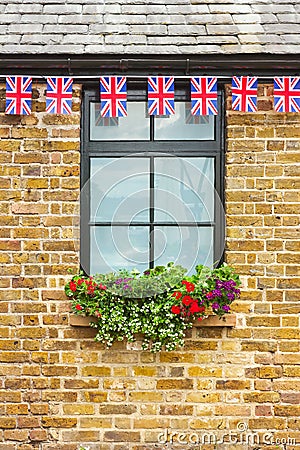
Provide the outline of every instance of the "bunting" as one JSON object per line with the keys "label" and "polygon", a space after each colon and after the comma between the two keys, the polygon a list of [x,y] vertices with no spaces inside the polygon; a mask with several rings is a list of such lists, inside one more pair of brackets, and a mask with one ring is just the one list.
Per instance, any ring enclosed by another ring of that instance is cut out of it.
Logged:
{"label": "bunting", "polygon": [[[119,118],[127,117],[127,78],[123,76],[105,76],[99,77],[100,85],[100,101],[95,119],[97,126],[117,126]],[[197,117],[203,117],[218,114],[218,102],[217,81],[219,76],[195,76],[179,78],[190,78],[190,106],[188,123],[198,123]],[[174,76],[148,76],[148,114],[155,116],[169,116],[175,114]],[[6,114],[27,115],[31,114],[32,96],[32,76],[5,76],[6,80]],[[46,112],[50,114],[72,114],[72,98],[73,78],[61,76],[57,77],[47,77],[46,102]],[[273,79],[274,87],[274,108],[275,112],[292,113],[300,113],[300,76],[280,76]],[[252,76],[232,76],[232,109],[236,111],[252,113],[257,111],[257,97],[258,77]],[[36,78],[45,78],[40,76]]]}
{"label": "bunting", "polygon": [[68,77],[47,77],[46,103],[46,112],[52,114],[72,114],[72,89],[73,79]]}
{"label": "bunting", "polygon": [[127,116],[127,98],[126,81],[126,77],[116,76],[108,76],[100,78],[100,89],[101,111],[101,117],[122,117]]}
{"label": "bunting", "polygon": [[192,115],[214,115],[218,114],[217,105],[217,77],[192,77],[190,81],[191,91],[191,98],[192,106],[191,111]]}
{"label": "bunting", "polygon": [[246,76],[238,77],[232,77],[232,109],[237,111],[248,112],[257,112],[257,86],[258,84],[257,77],[244,77]]}
{"label": "bunting", "polygon": [[155,77],[148,77],[148,109],[149,115],[175,115],[174,94],[174,77],[168,77],[159,76]]}
{"label": "bunting", "polygon": [[15,76],[6,77],[6,107],[5,112],[6,114],[29,115],[31,114],[32,88],[32,77]]}
{"label": "bunting", "polygon": [[300,112],[300,77],[275,77],[274,80],[274,108],[276,112]]}

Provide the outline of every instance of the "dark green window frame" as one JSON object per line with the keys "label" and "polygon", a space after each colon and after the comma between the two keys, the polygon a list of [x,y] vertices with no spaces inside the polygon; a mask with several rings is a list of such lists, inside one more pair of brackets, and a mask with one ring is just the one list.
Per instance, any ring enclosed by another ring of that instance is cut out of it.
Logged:
{"label": "dark green window frame", "polygon": [[[181,157],[206,157],[213,158],[214,164],[214,184],[215,192],[221,201],[215,201],[214,222],[205,223],[175,224],[181,226],[209,226],[213,228],[214,256],[214,262],[221,262],[223,257],[225,226],[223,210],[224,200],[224,137],[223,90],[218,91],[218,102],[219,114],[215,118],[215,133],[214,140],[182,140],[162,141],[154,140],[154,117],[150,117],[150,140],[142,141],[96,141],[90,139],[90,102],[99,102],[99,91],[96,86],[83,89],[82,116],[81,157],[81,188],[90,180],[90,158],[121,157],[133,155],[142,152],[144,157],[146,153],[150,159],[150,197],[149,214],[150,220],[146,223],[139,223],[140,226],[148,225],[150,230],[149,243],[149,268],[154,266],[154,244],[151,240],[153,235],[152,231],[155,226],[153,208],[153,191],[154,185],[153,162],[155,157],[164,154]],[[90,199],[87,191],[81,196],[80,229],[80,252],[81,268],[90,275],[90,228],[94,226],[111,225],[118,226],[131,224],[131,222],[125,223],[98,223],[90,222]],[[130,81],[128,85],[128,101],[139,101],[146,103],[147,99],[146,92],[146,83]],[[175,106],[177,101],[189,101],[189,92],[188,80],[175,88]]]}

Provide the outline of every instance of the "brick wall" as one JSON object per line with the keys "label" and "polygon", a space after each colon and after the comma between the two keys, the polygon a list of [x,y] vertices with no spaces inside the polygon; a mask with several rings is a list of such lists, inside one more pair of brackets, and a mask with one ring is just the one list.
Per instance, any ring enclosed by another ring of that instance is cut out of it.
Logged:
{"label": "brick wall", "polygon": [[[260,87],[259,113],[243,114],[230,111],[228,101],[226,175],[227,261],[235,266],[242,275],[244,287],[242,297],[234,306],[239,320],[236,328],[195,328],[190,332],[184,349],[169,353],[152,354],[140,351],[137,344],[120,343],[108,351],[92,339],[94,331],[88,328],[73,328],[68,325],[68,304],[62,291],[69,267],[78,268],[78,253],[73,240],[79,189],[79,86],[74,86],[76,99],[73,116],[55,116],[45,114],[44,85],[34,89],[33,115],[23,118],[0,114],[1,153],[0,208],[1,213],[0,248],[1,273],[0,288],[0,450],[78,450],[80,444],[90,446],[90,450],[152,450],[165,447],[157,441],[166,430],[174,433],[172,449],[247,449],[257,447],[268,450],[276,449],[275,440],[300,439],[299,422],[300,407],[299,248],[299,160],[300,114],[274,114],[270,100],[271,87]],[[245,424],[249,430],[237,436],[243,443],[234,442],[238,424]],[[186,445],[187,440],[200,443],[205,432],[212,445]],[[2,85],[0,108],[4,110],[4,90]],[[226,443],[212,444],[216,436]],[[289,450],[296,448],[290,440]]]}

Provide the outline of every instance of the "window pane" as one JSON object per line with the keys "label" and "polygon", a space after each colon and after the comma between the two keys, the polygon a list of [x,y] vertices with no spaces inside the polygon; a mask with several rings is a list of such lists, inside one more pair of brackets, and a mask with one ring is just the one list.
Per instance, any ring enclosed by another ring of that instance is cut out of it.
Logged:
{"label": "window pane", "polygon": [[119,118],[102,118],[100,114],[100,103],[90,103],[90,139],[96,141],[108,140],[112,141],[125,140],[150,140],[150,119],[146,117],[145,102],[127,102],[127,108],[128,116]]}
{"label": "window pane", "polygon": [[155,265],[164,265],[170,261],[181,265],[187,269],[189,273],[193,272],[196,265],[199,264],[203,264],[209,266],[213,266],[213,228],[209,227],[161,226],[156,226],[154,232],[155,251],[154,262]]}
{"label": "window pane", "polygon": [[146,270],[149,266],[149,227],[145,226],[101,226],[97,227],[91,227],[90,234],[90,252],[91,258],[90,271],[92,274],[99,273],[105,273],[118,270],[122,268],[130,270],[136,268],[141,271]]}
{"label": "window pane", "polygon": [[132,221],[139,222],[143,222],[148,221],[149,215],[149,175],[150,167],[148,158],[137,158],[91,158],[90,177],[90,185],[91,213],[90,218],[92,222],[121,222],[123,221],[128,222]]}
{"label": "window pane", "polygon": [[154,188],[155,221],[166,222],[209,222],[214,221],[214,159],[201,157],[197,158],[164,157],[155,159],[155,173]]}
{"label": "window pane", "polygon": [[175,102],[175,115],[161,118],[159,117],[155,117],[154,122],[154,138],[157,140],[214,140],[214,126],[215,120],[214,116],[191,116],[191,104],[188,102]]}

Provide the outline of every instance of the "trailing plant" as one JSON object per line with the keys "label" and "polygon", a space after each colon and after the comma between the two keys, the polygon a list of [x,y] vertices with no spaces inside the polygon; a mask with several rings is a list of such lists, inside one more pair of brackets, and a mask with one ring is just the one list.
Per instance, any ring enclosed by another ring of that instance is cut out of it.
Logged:
{"label": "trailing plant", "polygon": [[200,265],[196,266],[196,273],[190,277],[185,276],[186,270],[180,266],[170,263],[165,266],[158,266],[141,274],[136,270],[131,271],[121,270],[114,273],[96,275],[92,277],[88,277],[81,273],[75,276],[65,285],[65,291],[72,301],[72,310],[76,314],[94,317],[90,325],[98,331],[94,340],[105,343],[109,347],[116,341],[121,341],[126,338],[129,342],[134,341],[136,333],[142,333],[143,337],[142,348],[155,352],[164,349],[168,351],[173,350],[178,346],[183,346],[186,329],[190,328],[194,320],[202,320],[210,314],[214,314],[221,317],[230,312],[230,303],[241,294],[238,287],[241,283],[238,275],[234,273],[233,269],[225,264],[215,269]]}

